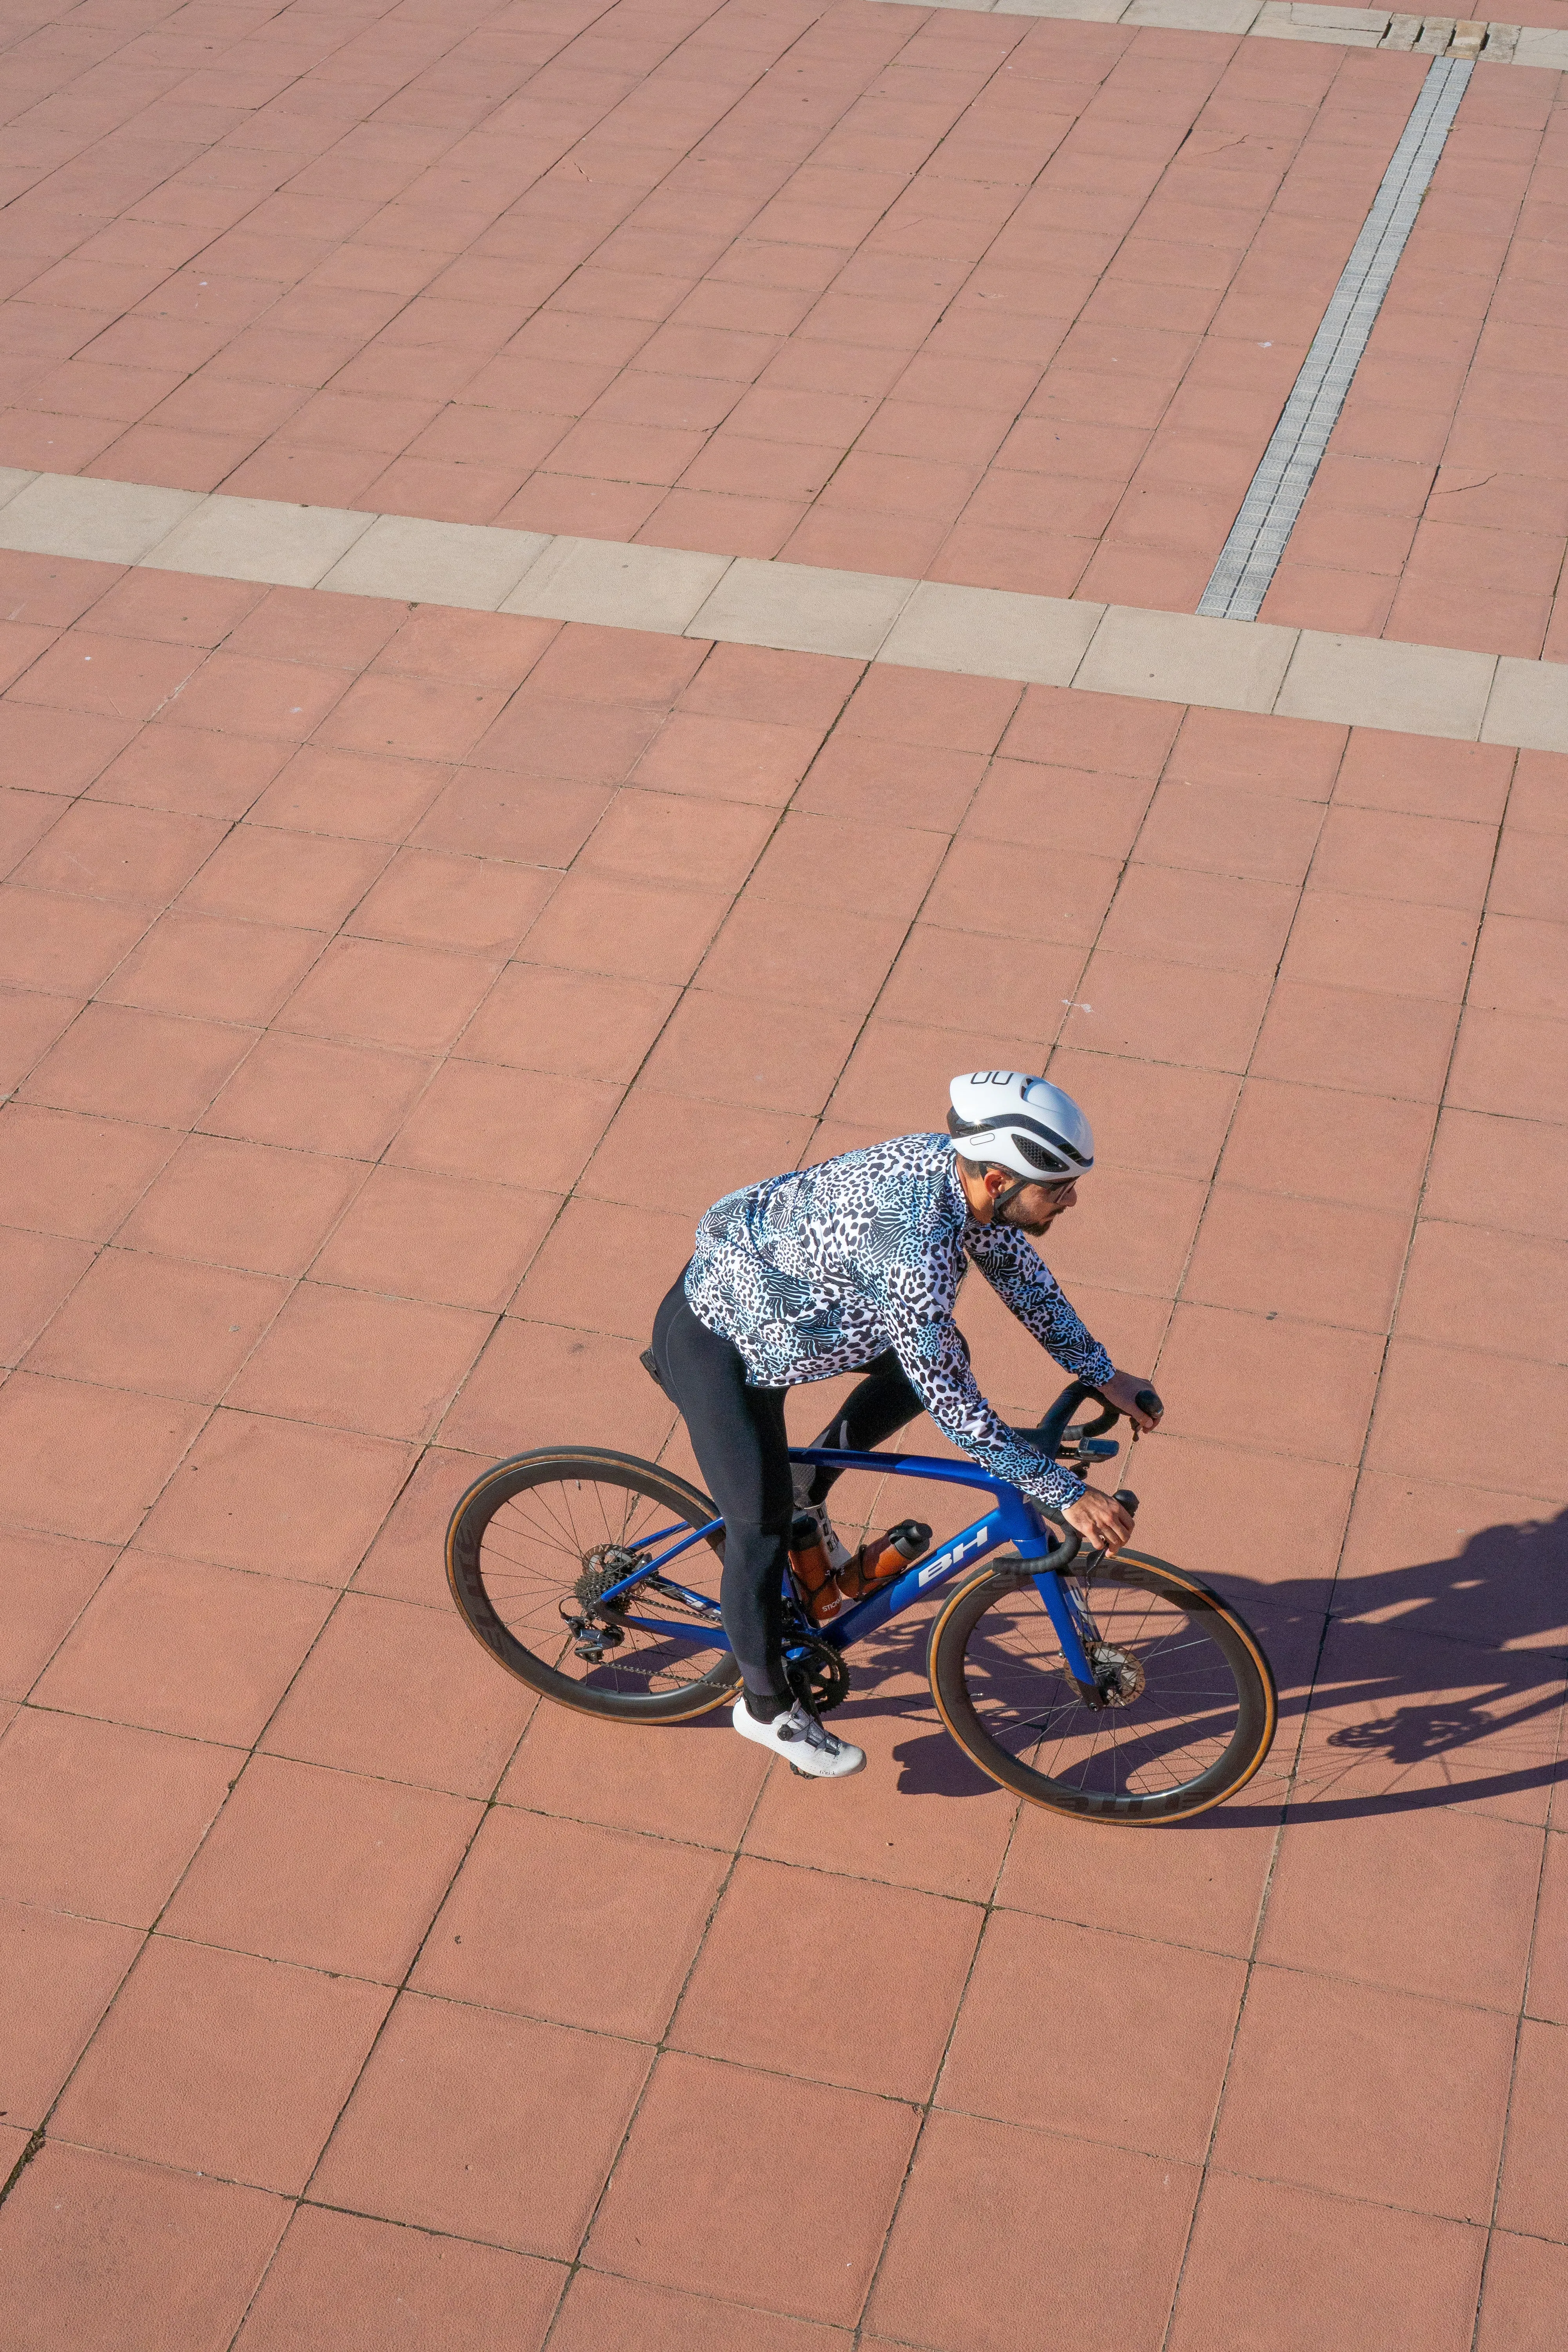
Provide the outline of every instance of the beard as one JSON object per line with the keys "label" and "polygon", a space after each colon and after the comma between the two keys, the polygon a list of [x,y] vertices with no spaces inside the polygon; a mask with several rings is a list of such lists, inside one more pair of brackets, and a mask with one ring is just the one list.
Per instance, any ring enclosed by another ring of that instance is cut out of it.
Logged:
{"label": "beard", "polygon": [[1055,1206],[1048,1209],[1041,1215],[1031,1217],[1022,1213],[1021,1205],[1016,1203],[1003,1211],[1001,1222],[1013,1226],[1036,1238],[1045,1234],[1064,1212],[1064,1207]]}

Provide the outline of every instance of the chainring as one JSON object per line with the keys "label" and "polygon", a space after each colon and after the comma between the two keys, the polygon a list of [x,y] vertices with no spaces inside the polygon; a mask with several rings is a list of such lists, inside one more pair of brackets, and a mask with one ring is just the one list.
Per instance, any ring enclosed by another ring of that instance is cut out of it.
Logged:
{"label": "chainring", "polygon": [[812,1634],[797,1633],[786,1638],[785,1675],[792,1693],[807,1703],[820,1717],[842,1704],[850,1693],[850,1675],[841,1651]]}

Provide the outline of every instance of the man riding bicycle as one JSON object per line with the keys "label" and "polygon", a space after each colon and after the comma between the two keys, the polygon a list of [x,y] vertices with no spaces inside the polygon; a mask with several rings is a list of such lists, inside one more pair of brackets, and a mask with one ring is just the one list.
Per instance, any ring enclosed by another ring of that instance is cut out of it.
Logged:
{"label": "man riding bicycle", "polygon": [[979,1391],[952,1308],[970,1262],[1062,1369],[1100,1391],[1143,1431],[1159,1419],[1137,1401],[1148,1381],[1118,1370],[1088,1332],[1026,1236],[1040,1236],[1076,1202],[1076,1183],[1093,1167],[1092,1130],[1076,1102],[1041,1077],[988,1070],[952,1079],[947,1135],[912,1134],[768,1180],[721,1198],[699,1223],[694,1255],[656,1314],[650,1367],[685,1418],[698,1463],[726,1530],[721,1601],[724,1628],[743,1675],[733,1727],[813,1777],[844,1777],[864,1767],[864,1751],[831,1735],[787,1683],[783,1643],[784,1578],[809,1517],[814,1542],[844,1562],[824,1506],[837,1471],[790,1465],[783,1404],[787,1388],[853,1370],[865,1375],[814,1445],[854,1452],[872,1449],[925,1411],[961,1452],[1067,1520],[1088,1542],[1113,1553],[1131,1536],[1129,1514],[1014,1433]]}

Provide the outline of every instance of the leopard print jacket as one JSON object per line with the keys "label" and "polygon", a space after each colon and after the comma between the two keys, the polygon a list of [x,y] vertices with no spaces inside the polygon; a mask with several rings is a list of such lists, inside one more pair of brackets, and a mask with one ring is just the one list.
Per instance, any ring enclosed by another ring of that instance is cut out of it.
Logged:
{"label": "leopard print jacket", "polygon": [[1058,1510],[1084,1492],[1080,1480],[1018,1441],[979,1391],[952,1310],[971,1260],[1010,1309],[1066,1371],[1093,1385],[1110,1379],[1114,1369],[1104,1349],[1091,1338],[1024,1234],[1013,1227],[979,1224],[969,1213],[948,1137],[917,1133],[840,1156],[729,1194],[701,1218],[686,1281],[687,1299],[700,1321],[739,1349],[754,1385],[784,1388],[865,1367],[891,1346],[933,1421],[950,1441],[991,1474]]}

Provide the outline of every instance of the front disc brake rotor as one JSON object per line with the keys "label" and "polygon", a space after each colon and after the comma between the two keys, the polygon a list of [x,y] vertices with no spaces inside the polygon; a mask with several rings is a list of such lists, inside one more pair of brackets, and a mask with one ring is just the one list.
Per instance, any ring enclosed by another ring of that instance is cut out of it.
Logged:
{"label": "front disc brake rotor", "polygon": [[1092,1645],[1088,1654],[1097,1684],[1108,1706],[1129,1706],[1142,1696],[1146,1685],[1146,1671],[1135,1654],[1121,1647],[1103,1643]]}

